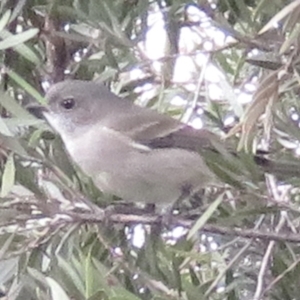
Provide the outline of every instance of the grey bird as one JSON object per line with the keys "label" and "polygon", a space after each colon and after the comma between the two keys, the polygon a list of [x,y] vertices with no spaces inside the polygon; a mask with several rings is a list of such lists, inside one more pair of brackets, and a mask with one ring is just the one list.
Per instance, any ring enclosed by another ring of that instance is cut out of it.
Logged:
{"label": "grey bird", "polygon": [[211,144],[216,137],[207,130],[196,130],[168,116],[160,114],[153,110],[135,105],[130,101],[117,96],[101,83],[76,80],[70,80],[54,84],[46,94],[47,106],[33,106],[30,111],[42,112],[49,123],[60,135],[67,151],[76,164],[92,179],[97,187],[103,192],[113,194],[129,202],[155,204],[162,207],[171,205],[184,195],[195,193],[208,184],[216,181],[215,175],[208,167],[198,151]]}
{"label": "grey bird", "polygon": [[[272,173],[276,175],[282,180],[300,176],[300,165],[297,159],[289,161],[267,159],[264,155],[255,155],[253,162],[260,167],[247,169],[248,159],[245,165],[238,155],[214,134],[204,129],[197,130],[168,116],[160,114],[153,110],[135,105],[131,101],[121,98],[110,92],[108,88],[100,83],[76,80],[70,80],[54,84],[46,94],[47,106],[33,105],[29,110],[36,115],[43,114],[49,123],[60,135],[67,151],[76,164],[89,176],[93,179],[96,186],[105,193],[113,194],[129,202],[154,204],[160,208],[169,208],[176,201],[182,198],[195,193],[210,184],[219,183],[218,179],[208,166],[200,153],[207,152],[210,156],[209,162],[211,167],[218,171],[218,176],[225,172],[225,177],[234,175],[234,182],[231,177],[229,183],[242,187],[243,175],[254,172],[263,178],[264,172]],[[226,173],[226,166],[231,165],[228,175]]]}

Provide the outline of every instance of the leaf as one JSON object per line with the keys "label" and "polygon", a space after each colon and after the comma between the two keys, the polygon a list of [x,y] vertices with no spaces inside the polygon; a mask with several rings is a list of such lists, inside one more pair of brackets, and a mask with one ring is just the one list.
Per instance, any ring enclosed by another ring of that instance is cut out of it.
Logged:
{"label": "leaf", "polygon": [[0,41],[0,50],[4,50],[18,45],[23,43],[36,36],[39,31],[37,28],[30,28],[32,29],[28,29],[28,30],[18,34],[9,36],[4,39],[5,40]]}
{"label": "leaf", "polygon": [[300,0],[296,0],[294,1],[285,7],[273,17],[269,21],[259,32],[258,34],[260,35],[271,29],[274,29],[274,25],[276,24],[284,18],[289,14],[293,12],[299,5],[300,7]]}
{"label": "leaf", "polygon": [[232,128],[228,134],[230,136],[236,133],[241,129],[242,135],[238,146],[238,150],[245,148],[246,152],[251,152],[249,148],[249,144],[250,140],[253,135],[253,128],[257,123],[260,117],[267,109],[271,109],[270,105],[274,104],[275,101],[278,97],[278,93],[279,83],[280,79],[278,77],[280,69],[271,73],[266,77],[265,77],[255,93],[252,101],[242,118],[239,124]]}
{"label": "leaf", "polygon": [[13,242],[14,238],[15,238],[15,234],[11,234],[2,245],[0,249],[0,261],[4,258],[6,253],[9,252],[9,248]]}
{"label": "leaf", "polygon": [[[1,270],[0,275],[0,283],[3,284],[3,283],[9,281],[7,280],[11,280],[12,276],[13,278],[17,272],[18,264],[18,258],[9,258],[11,259],[1,260],[0,261],[0,266]],[[9,236],[8,240],[10,244],[11,241],[11,238]],[[14,238],[14,235],[10,235],[13,236]]]}
{"label": "leaf", "polygon": [[[0,147],[6,149],[8,149],[21,156],[28,156],[27,152],[26,151],[23,147],[18,139],[14,137],[10,136],[3,135],[0,129]],[[1,117],[0,119],[0,128],[1,126]]]}
{"label": "leaf", "polygon": [[205,224],[216,210],[221,203],[222,203],[224,195],[224,193],[223,193],[217,197],[217,198],[208,208],[196,222],[190,230],[187,236],[187,240],[190,240],[194,235],[198,233]]}
{"label": "leaf", "polygon": [[284,42],[281,46],[279,53],[282,54],[283,54],[290,49],[290,48],[294,43],[297,44],[299,36],[300,31],[300,27],[299,22],[297,25],[296,23],[294,27],[288,38],[286,38]]}
{"label": "leaf", "polygon": [[[41,62],[39,58],[36,54],[30,47],[23,43],[19,43],[12,49],[15,51],[25,58],[26,59],[36,65],[40,65]],[[10,32],[6,30],[2,30],[1,32],[0,30],[0,38],[5,39],[11,37],[15,37]],[[4,42],[3,40],[2,42]]]}
{"label": "leaf", "polygon": [[0,91],[0,104],[8,111],[18,118],[34,120],[35,118],[25,109],[13,98],[8,95],[9,94],[2,92],[4,91]]}
{"label": "leaf", "polygon": [[11,15],[11,20],[10,20],[11,22],[17,18],[20,13],[21,13],[23,8],[27,1],[25,0],[18,0],[15,6]]}
{"label": "leaf", "polygon": [[111,298],[110,299],[104,291],[99,291],[97,292],[86,300],[100,300],[98,299],[105,300],[110,300]]}
{"label": "leaf", "polygon": [[41,104],[45,105],[46,103],[45,99],[41,96],[39,92],[24,79],[22,77],[12,70],[6,70],[6,71],[10,78],[14,80],[17,84],[19,84],[21,88],[23,88],[26,92],[32,96]]}
{"label": "leaf", "polygon": [[81,262],[77,260],[77,259],[74,255],[70,261],[70,259],[66,259],[61,256],[57,256],[58,262],[58,264],[61,270],[61,273],[73,282],[79,292],[83,295],[85,290],[85,285],[82,279],[82,275],[79,271],[81,267]]}
{"label": "leaf", "polygon": [[1,190],[0,196],[3,197],[7,196],[8,194],[11,190],[14,185],[15,181],[15,167],[13,154],[10,154],[7,158],[2,177],[2,181]]}
{"label": "leaf", "polygon": [[[6,136],[11,137],[13,136],[12,132],[9,129],[7,125],[2,117],[0,117],[0,133]],[[0,146],[1,144],[1,139],[0,141]]]}
{"label": "leaf", "polygon": [[0,31],[2,31],[5,27],[7,24],[9,20],[11,15],[11,11],[9,10],[7,10],[2,17],[0,21]]}
{"label": "leaf", "polygon": [[68,296],[59,283],[50,277],[46,277],[46,280],[50,288],[51,295],[53,300],[57,299],[64,300],[70,300],[72,299]]}

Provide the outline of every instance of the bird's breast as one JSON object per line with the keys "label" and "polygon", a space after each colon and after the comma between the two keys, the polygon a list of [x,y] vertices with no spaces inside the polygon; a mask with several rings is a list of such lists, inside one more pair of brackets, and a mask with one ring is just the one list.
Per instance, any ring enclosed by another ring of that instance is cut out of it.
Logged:
{"label": "bird's breast", "polygon": [[99,126],[94,126],[88,130],[72,136],[63,138],[67,150],[72,158],[87,174],[91,176],[100,172],[112,172],[123,167],[135,151],[147,151],[147,147],[133,143],[131,139],[105,127]]}

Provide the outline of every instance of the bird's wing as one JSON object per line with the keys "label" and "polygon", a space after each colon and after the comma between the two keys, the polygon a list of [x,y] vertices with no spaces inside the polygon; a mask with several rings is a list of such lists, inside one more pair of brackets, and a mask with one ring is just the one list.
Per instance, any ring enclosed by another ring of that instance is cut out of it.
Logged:
{"label": "bird's wing", "polygon": [[168,116],[160,114],[153,110],[141,107],[135,107],[135,110],[131,109],[128,113],[125,111],[118,115],[117,119],[113,116],[104,121],[104,125],[125,135],[131,138],[136,142],[152,148],[181,148],[193,151],[199,151],[204,149],[202,148],[214,148],[214,143],[220,142],[219,138],[216,135],[209,131],[204,129],[199,130],[195,129]]}

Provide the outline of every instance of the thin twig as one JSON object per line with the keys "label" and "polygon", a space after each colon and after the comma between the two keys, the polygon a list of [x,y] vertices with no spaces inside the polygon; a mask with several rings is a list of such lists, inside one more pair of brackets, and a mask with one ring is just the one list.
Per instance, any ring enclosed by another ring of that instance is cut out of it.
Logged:
{"label": "thin twig", "polygon": [[274,279],[265,289],[261,294],[262,297],[266,292],[270,291],[272,287],[282,279],[285,275],[293,270],[300,262],[300,258],[299,258],[292,264],[283,272]]}
{"label": "thin twig", "polygon": [[[262,294],[265,280],[266,276],[265,276],[267,271],[268,271],[269,262],[275,246],[275,241],[273,240],[269,242],[269,243],[264,256],[262,260],[260,270],[258,275],[257,280],[256,290],[254,295],[253,300],[257,300],[261,299]],[[281,212],[281,217],[277,226],[276,227],[276,232],[278,232],[281,230],[285,223],[285,212]]]}
{"label": "thin twig", "polygon": [[[261,239],[265,241],[289,242],[294,243],[300,243],[300,235],[296,234],[286,233],[286,234],[275,232],[265,232],[253,229],[244,229],[220,226],[210,224],[206,224],[201,230],[205,232],[229,236],[235,236],[252,239]],[[161,217],[158,215],[150,215],[142,214],[144,215],[117,214],[113,214],[106,219],[114,223],[123,224],[161,224]],[[67,213],[70,217],[79,222],[88,223],[100,223],[104,221],[103,215],[97,214],[98,215],[93,214],[85,213],[87,214]],[[189,228],[194,224],[194,220],[190,220],[177,218],[173,218],[172,226],[181,226]]]}

